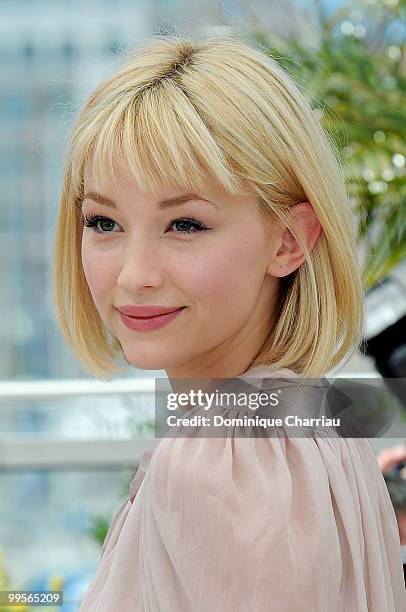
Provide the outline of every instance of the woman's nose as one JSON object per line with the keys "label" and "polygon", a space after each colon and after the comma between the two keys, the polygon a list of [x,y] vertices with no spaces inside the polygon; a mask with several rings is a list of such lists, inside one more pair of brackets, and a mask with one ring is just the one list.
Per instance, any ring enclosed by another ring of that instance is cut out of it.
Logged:
{"label": "woman's nose", "polygon": [[161,259],[157,246],[150,241],[142,240],[138,238],[128,242],[122,254],[122,259],[120,263],[120,270],[117,279],[117,284],[128,291],[136,291],[145,286],[154,286],[158,287],[162,284]]}

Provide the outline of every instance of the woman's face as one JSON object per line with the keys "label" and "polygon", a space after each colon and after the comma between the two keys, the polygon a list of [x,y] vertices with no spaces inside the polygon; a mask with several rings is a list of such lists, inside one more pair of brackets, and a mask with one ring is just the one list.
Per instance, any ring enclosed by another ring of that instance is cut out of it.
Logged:
{"label": "woman's face", "polygon": [[[84,176],[84,195],[82,210],[84,216],[102,216],[94,227],[84,227],[81,252],[84,272],[96,307],[103,321],[119,340],[126,358],[133,366],[143,369],[164,369],[172,377],[212,376],[223,377],[237,375],[245,371],[258,352],[270,328],[272,312],[280,278],[270,274],[269,265],[280,243],[280,234],[275,223],[265,222],[254,196],[231,197],[211,178],[207,177],[204,191],[197,197],[180,205],[160,207],[159,201],[185,194],[167,187],[155,193],[140,192],[131,177],[120,173],[118,183],[96,184],[87,170]],[[168,307],[183,307],[176,317],[161,327],[147,330],[130,330],[123,321],[118,308],[128,305],[158,305]],[[101,194],[115,203],[115,208],[94,200],[96,196],[89,196],[90,192]],[[191,217],[197,219],[197,225],[186,219]]]}

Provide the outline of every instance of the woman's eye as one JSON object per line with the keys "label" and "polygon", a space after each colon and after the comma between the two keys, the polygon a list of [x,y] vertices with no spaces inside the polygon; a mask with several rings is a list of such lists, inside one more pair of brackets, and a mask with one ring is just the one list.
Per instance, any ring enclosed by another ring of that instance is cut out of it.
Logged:
{"label": "woman's eye", "polygon": [[[112,224],[114,227],[115,222],[111,219],[107,217],[96,215],[84,215],[84,225],[87,227],[93,228],[95,232],[102,233],[110,233],[109,228],[111,229]],[[99,223],[103,223],[105,230],[100,231],[97,229]]]}
{"label": "woman's eye", "polygon": [[[190,218],[179,219],[173,220],[170,224],[170,226],[177,225],[184,228],[187,227],[194,227],[198,231],[206,230],[210,229],[192,217]],[[186,230],[184,229],[174,233],[182,233],[186,234],[195,233],[188,229]]]}
{"label": "woman's eye", "polygon": [[[115,224],[113,220],[107,217],[96,215],[84,215],[84,226],[91,228],[98,233],[110,233]],[[189,218],[176,219],[170,222],[169,228],[170,227],[177,225],[179,229],[174,233],[189,234],[210,229],[198,221],[196,218],[191,217]],[[191,228],[195,228],[195,231],[192,231]],[[100,222],[100,229],[99,230],[99,224]]]}

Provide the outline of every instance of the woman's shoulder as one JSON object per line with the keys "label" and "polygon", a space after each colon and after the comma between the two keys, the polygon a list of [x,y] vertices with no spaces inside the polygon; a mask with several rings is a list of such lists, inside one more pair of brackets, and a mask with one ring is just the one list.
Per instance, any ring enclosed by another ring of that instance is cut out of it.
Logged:
{"label": "woman's shoulder", "polygon": [[[332,592],[343,601],[356,601],[357,596],[372,597],[364,580],[366,570],[372,572],[376,599],[371,610],[394,609],[385,598],[394,592],[398,602],[404,601],[400,547],[396,519],[379,467],[367,440],[315,436],[306,438],[273,437],[243,438],[170,438],[162,440],[152,458],[146,493],[166,550],[187,567],[193,567],[195,576],[209,573],[213,559],[227,574],[229,588],[242,597],[241,584],[259,584],[264,607],[267,597],[280,597],[281,610],[296,609],[306,592],[309,603],[307,610],[326,610]],[[217,576],[214,572],[207,584],[214,585]],[[216,598],[224,596],[216,591]],[[368,558],[369,567],[363,565]]]}
{"label": "woman's shoulder", "polygon": [[336,503],[351,504],[355,513],[359,508],[357,499],[363,491],[374,505],[378,497],[388,499],[384,481],[369,441],[363,438],[340,438],[324,427],[310,435],[291,437],[284,432],[271,436],[254,435],[242,437],[230,434],[226,437],[183,436],[162,438],[148,459],[148,468],[150,472],[150,485],[158,497],[165,496],[165,491],[170,489],[173,499],[181,499],[185,492],[195,495],[214,495],[219,503],[241,500],[251,496],[259,503],[260,499],[270,507],[275,504],[280,508],[282,521],[291,510],[293,504],[317,506],[316,512],[332,513],[332,490]]}

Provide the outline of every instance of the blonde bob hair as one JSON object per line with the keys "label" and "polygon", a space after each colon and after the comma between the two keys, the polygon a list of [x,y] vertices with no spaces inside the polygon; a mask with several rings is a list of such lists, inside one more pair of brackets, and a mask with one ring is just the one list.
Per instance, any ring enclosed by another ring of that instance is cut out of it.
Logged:
{"label": "blonde bob hair", "polygon": [[[53,257],[53,296],[57,320],[67,343],[87,370],[97,377],[109,380],[122,370],[118,361],[124,356],[120,342],[104,324],[97,311],[84,275],[81,260],[83,174],[88,163],[95,180],[102,183],[108,177],[116,183],[115,164],[129,172],[141,190],[152,191],[166,183],[180,190],[204,190],[204,173],[210,173],[230,195],[255,194],[263,214],[282,221],[296,238],[305,254],[305,261],[294,272],[280,279],[280,293],[272,327],[253,363],[290,368],[302,376],[319,377],[354,353],[362,340],[364,328],[364,300],[361,274],[356,255],[356,231],[338,152],[320,124],[304,94],[277,62],[252,44],[230,36],[199,40],[172,35],[151,37],[140,47],[125,54],[125,60],[118,71],[101,83],[89,97],[77,118],[70,138],[57,223]],[[310,201],[323,231],[310,254],[289,207],[301,201]]]}

